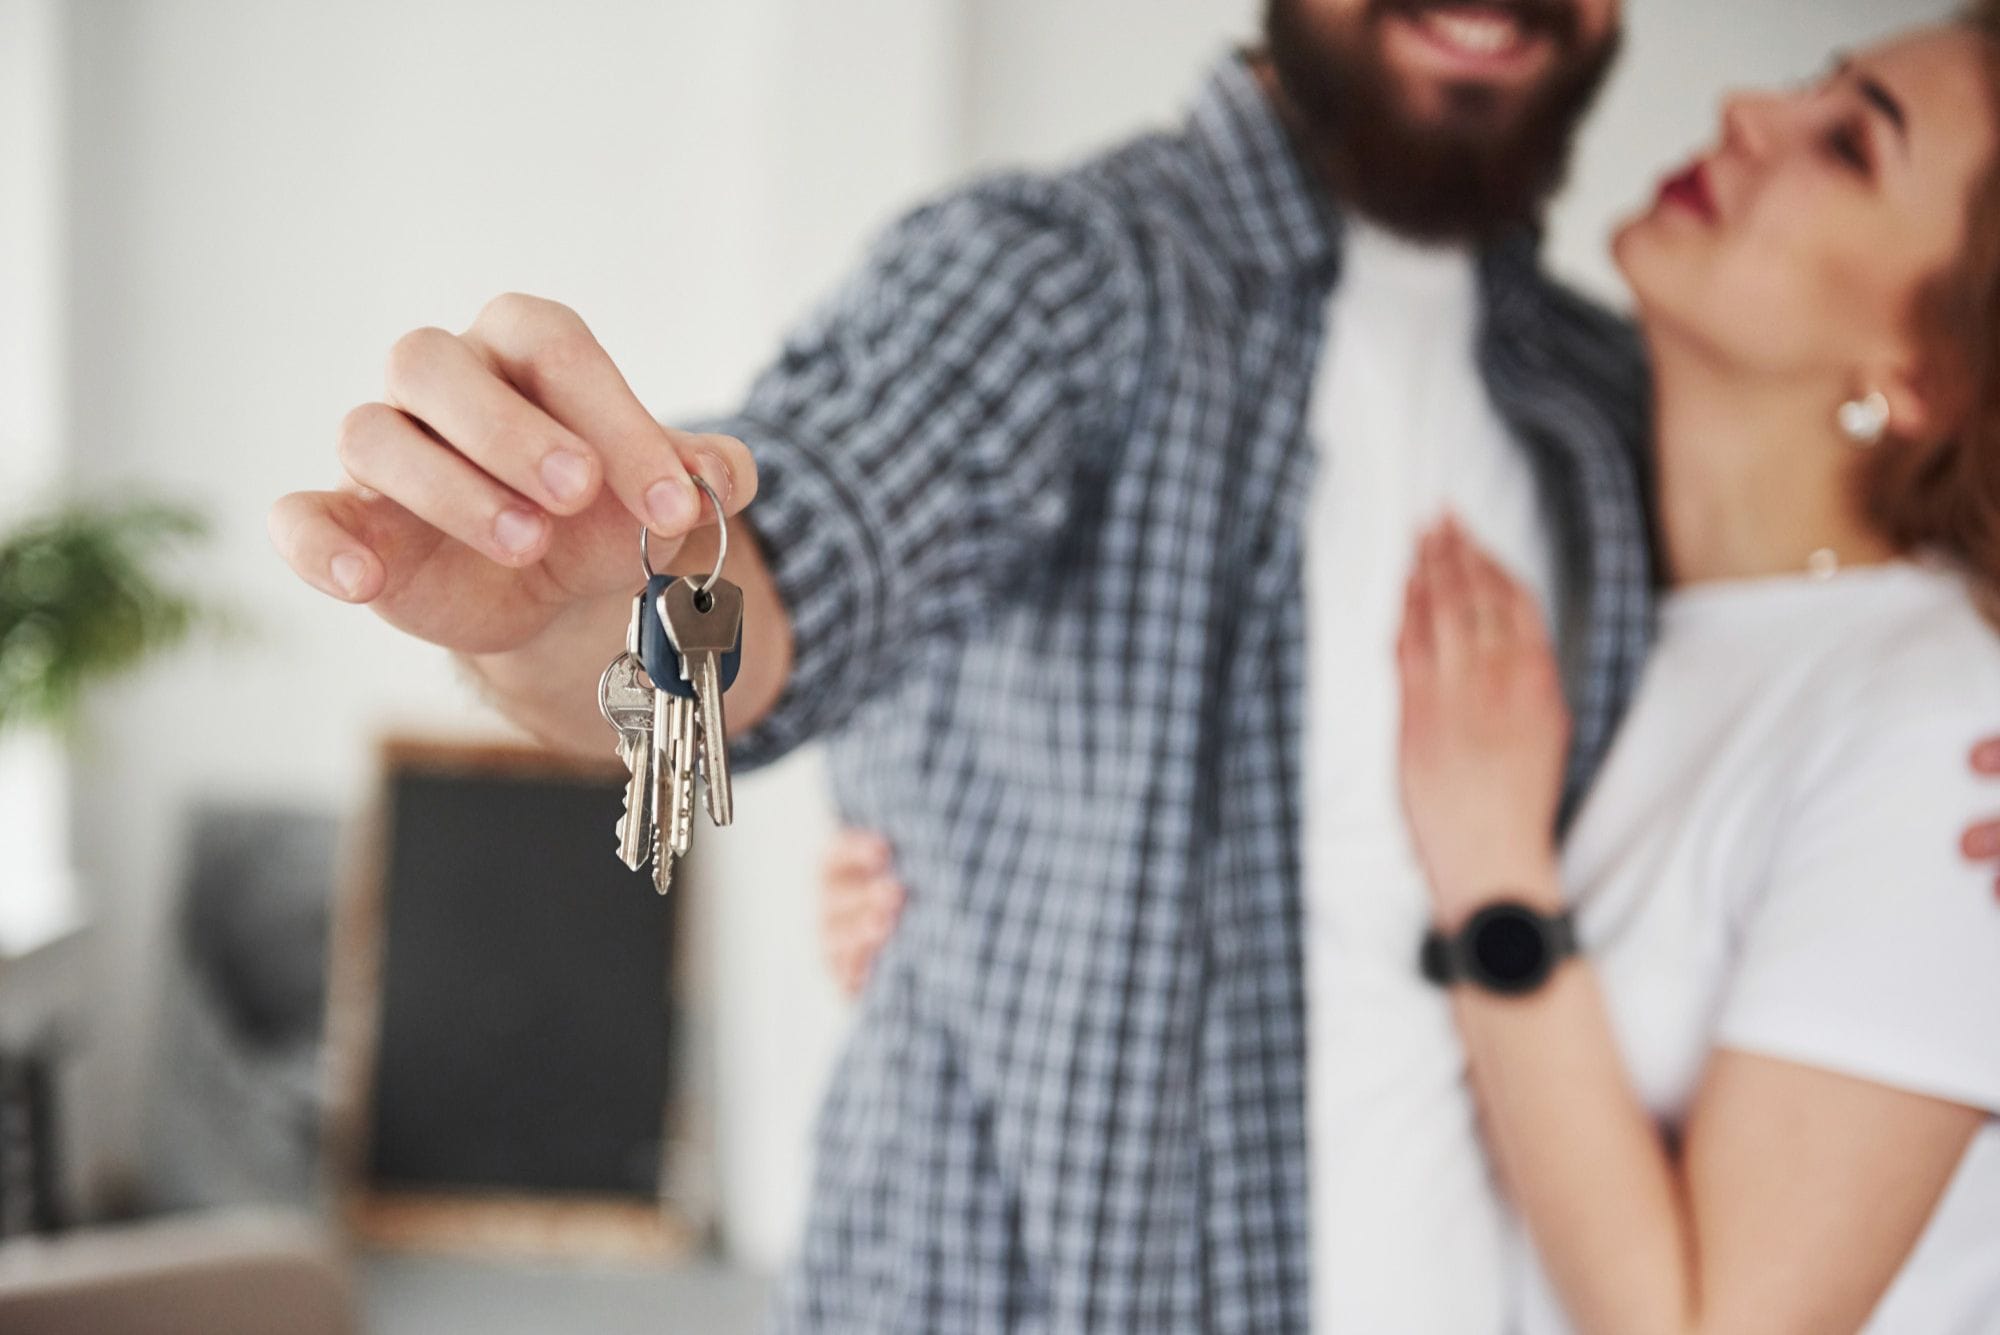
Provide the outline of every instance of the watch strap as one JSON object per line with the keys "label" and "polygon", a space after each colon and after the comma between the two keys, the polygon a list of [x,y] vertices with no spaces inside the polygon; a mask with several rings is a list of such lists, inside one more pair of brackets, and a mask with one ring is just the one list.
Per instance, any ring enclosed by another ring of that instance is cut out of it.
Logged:
{"label": "watch strap", "polygon": [[1447,934],[1434,927],[1427,929],[1420,948],[1419,965],[1422,976],[1438,986],[1449,986],[1465,980],[1485,984],[1470,963],[1476,933],[1490,920],[1492,910],[1501,910],[1532,919],[1540,925],[1548,955],[1544,979],[1560,962],[1581,951],[1573,909],[1566,907],[1557,913],[1549,914],[1516,900],[1496,900],[1469,917],[1457,931]]}

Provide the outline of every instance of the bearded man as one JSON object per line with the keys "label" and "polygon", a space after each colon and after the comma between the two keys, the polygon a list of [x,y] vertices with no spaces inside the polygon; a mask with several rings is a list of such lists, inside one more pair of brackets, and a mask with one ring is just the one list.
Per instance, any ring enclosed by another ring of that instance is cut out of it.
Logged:
{"label": "bearded man", "polygon": [[1574,797],[1601,755],[1644,648],[1651,587],[1642,500],[1645,381],[1638,347],[1622,324],[1551,284],[1537,267],[1538,222],[1620,43],[1616,0],[1441,4],[1420,0],[1270,0],[1264,50],[1219,65],[1180,135],[1144,139],[1055,178],[990,185],[1046,226],[1060,217],[1103,248],[1102,268],[1049,295],[1049,327],[1077,326],[1079,397],[1114,416],[1027,434],[1023,505],[1046,480],[1085,476],[1014,570],[1017,638],[969,640],[952,668],[863,707],[832,749],[842,805],[880,833],[852,849],[828,908],[862,997],[860,1028],[825,1113],[810,1226],[784,1314],[800,1330],[1296,1331],[1460,1335],[1503,1329],[1505,1223],[1486,1171],[1446,999],[1413,966],[1427,903],[1397,803],[1393,642],[1417,531],[1447,505],[1533,582],[1562,626],[1580,727],[1570,778]]}
{"label": "bearded man", "polygon": [[1647,379],[1632,331],[1541,273],[1538,219],[1618,43],[1618,0],[1270,0],[1265,50],[1220,61],[1178,132],[1145,137],[1065,171],[988,178],[919,209],[888,231],[858,275],[791,338],[738,412],[696,434],[653,422],[574,311],[518,294],[496,299],[463,335],[418,329],[392,351],[385,401],[349,413],[338,444],[348,486],[281,499],[272,535],[303,579],[463,656],[505,711],[556,746],[602,755],[594,682],[625,637],[636,518],[693,570],[713,551],[690,469],[738,511],[729,572],[745,591],[743,672],[728,696],[738,769],[826,735],[845,815],[886,835],[909,901],[878,959],[822,1114],[806,1236],[777,1304],[778,1328],[798,1332],[1214,1332],[1220,1335],[1494,1329],[1494,1220],[1442,1000],[1416,978],[1424,895],[1395,801],[1393,646],[1397,604],[1418,528],[1447,505],[1540,591],[1560,636],[1574,726],[1568,807],[1603,756],[1644,654],[1654,595],[1643,493]]}

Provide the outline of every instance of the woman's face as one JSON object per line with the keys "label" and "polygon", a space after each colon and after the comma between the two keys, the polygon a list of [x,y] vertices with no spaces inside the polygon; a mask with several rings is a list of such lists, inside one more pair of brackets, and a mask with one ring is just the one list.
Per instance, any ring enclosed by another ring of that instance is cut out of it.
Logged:
{"label": "woman's face", "polygon": [[1883,388],[1902,417],[1917,409],[1882,378],[1917,370],[1913,314],[1920,287],[1955,259],[1963,243],[1971,193],[1995,150],[1996,135],[1983,66],[1983,39],[1964,28],[1926,29],[1840,60],[1826,78],[1798,91],[1733,96],[1725,103],[1719,147],[1665,184],[1650,211],[1622,226],[1612,247],[1649,325],[1666,324],[1748,373],[1838,384],[1837,394]]}

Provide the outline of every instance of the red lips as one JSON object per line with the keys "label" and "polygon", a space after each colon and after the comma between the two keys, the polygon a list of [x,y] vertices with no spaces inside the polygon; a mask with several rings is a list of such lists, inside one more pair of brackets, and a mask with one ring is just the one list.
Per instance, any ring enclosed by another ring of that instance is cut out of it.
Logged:
{"label": "red lips", "polygon": [[1659,198],[1663,201],[1678,204],[1690,209],[1705,220],[1712,223],[1718,220],[1719,215],[1703,163],[1696,162],[1680,173],[1663,181],[1659,189]]}

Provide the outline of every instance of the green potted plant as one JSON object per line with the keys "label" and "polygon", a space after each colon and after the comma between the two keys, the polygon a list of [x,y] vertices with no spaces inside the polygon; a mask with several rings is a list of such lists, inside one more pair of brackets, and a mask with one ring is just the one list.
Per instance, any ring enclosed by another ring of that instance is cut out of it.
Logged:
{"label": "green potted plant", "polygon": [[173,550],[200,540],[207,528],[199,516],[178,506],[149,502],[120,505],[67,503],[0,530],[0,797],[8,809],[0,812],[0,961],[61,936],[79,923],[78,904],[58,833],[66,806],[58,750],[77,721],[78,708],[89,687],[124,673],[177,644],[212,614],[194,596],[163,581],[156,572]]}
{"label": "green potted plant", "polygon": [[168,552],[206,536],[205,522],[192,511],[158,502],[117,506],[72,503],[26,521],[0,537],[0,734],[35,723],[67,730],[86,687],[129,670],[181,642],[207,613],[192,595],[162,583],[154,573],[156,562]]}

